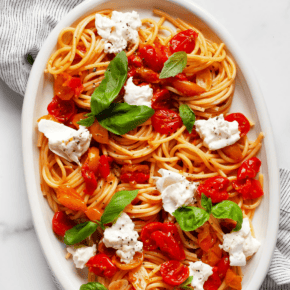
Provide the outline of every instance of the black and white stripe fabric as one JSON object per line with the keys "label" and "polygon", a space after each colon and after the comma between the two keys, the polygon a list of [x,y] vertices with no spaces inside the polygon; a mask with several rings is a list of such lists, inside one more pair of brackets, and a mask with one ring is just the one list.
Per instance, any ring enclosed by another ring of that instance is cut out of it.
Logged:
{"label": "black and white stripe fabric", "polygon": [[[31,66],[27,60],[28,53],[35,58],[44,41],[50,32],[55,26],[59,20],[73,8],[85,0],[0,0],[0,76],[12,90],[24,95]],[[289,221],[290,215],[290,171],[281,168],[280,172],[281,190],[281,212],[280,229],[278,237],[277,245],[269,272],[260,290],[283,290],[290,289],[290,225]]]}
{"label": "black and white stripe fabric", "polygon": [[32,55],[34,59],[51,30],[55,27],[59,20],[73,8],[85,0],[0,0],[0,76],[7,84],[11,89],[24,96],[27,83],[31,67],[27,59],[28,54]]}

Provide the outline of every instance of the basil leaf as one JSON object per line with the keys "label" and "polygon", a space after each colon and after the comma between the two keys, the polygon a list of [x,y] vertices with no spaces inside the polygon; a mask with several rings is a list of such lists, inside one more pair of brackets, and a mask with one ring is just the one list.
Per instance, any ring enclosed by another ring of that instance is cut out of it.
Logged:
{"label": "basil leaf", "polygon": [[225,218],[231,219],[237,222],[237,224],[234,230],[232,231],[238,231],[241,229],[243,221],[243,214],[241,208],[235,203],[231,201],[226,200],[213,206],[212,211],[213,216],[220,219],[227,219]]}
{"label": "basil leaf", "polygon": [[91,221],[87,221],[89,222],[82,223],[77,225],[71,229],[66,231],[65,234],[64,239],[64,243],[67,245],[73,245],[82,241],[89,236],[95,232],[99,225],[100,224],[95,223]]}
{"label": "basil leaf", "polygon": [[29,64],[32,65],[33,65],[34,61],[33,57],[31,56],[33,55],[28,54],[26,58]]}
{"label": "basil leaf", "polygon": [[81,285],[80,289],[78,290],[107,290],[107,288],[100,283],[96,282],[89,282],[89,283]]}
{"label": "basil leaf", "polygon": [[126,103],[112,103],[109,108],[103,111],[98,115],[97,114],[97,119],[101,125],[109,131],[115,134],[119,135],[123,135],[140,125],[150,118],[154,113],[155,111],[149,107],[143,106],[130,105]]}
{"label": "basil leaf", "polygon": [[175,216],[177,221],[179,225],[183,231],[192,231],[200,227],[201,226],[209,219],[210,215],[209,213],[202,209],[197,207],[185,206],[186,207],[182,207],[178,208],[174,213],[173,211],[173,216]]}
{"label": "basil leaf", "polygon": [[101,224],[104,225],[108,223],[110,223],[116,220],[127,205],[131,203],[136,197],[138,193],[138,190],[134,190],[132,191],[120,191],[115,193],[110,202],[106,207],[103,214],[101,218]]}
{"label": "basil leaf", "polygon": [[105,73],[105,77],[100,84],[95,90],[91,97],[91,111],[93,115],[97,115],[105,109],[109,107],[109,106],[113,101],[119,93],[125,82],[127,78],[128,64],[128,60],[126,55],[124,51],[118,53],[116,57],[111,61]]}
{"label": "basil leaf", "polygon": [[160,74],[159,79],[162,79],[175,76],[179,73],[181,73],[186,66],[187,62],[187,56],[186,52],[182,51],[180,51],[171,55],[168,59],[164,64],[163,68]]}
{"label": "basil leaf", "polygon": [[180,116],[189,133],[191,133],[193,128],[193,126],[195,122],[195,115],[191,108],[186,104],[182,104],[181,106],[180,104],[179,110]]}
{"label": "basil leaf", "polygon": [[84,126],[89,127],[93,124],[95,120],[95,116],[90,114],[85,115],[88,116],[88,117],[77,122],[77,124]]}
{"label": "basil leaf", "polygon": [[212,203],[211,198],[207,198],[207,196],[206,195],[202,193],[201,204],[204,209],[210,214],[212,209]]}
{"label": "basil leaf", "polygon": [[188,290],[192,289],[190,286],[193,279],[193,276],[189,276],[180,286],[179,284],[179,288],[187,290],[190,289]]}

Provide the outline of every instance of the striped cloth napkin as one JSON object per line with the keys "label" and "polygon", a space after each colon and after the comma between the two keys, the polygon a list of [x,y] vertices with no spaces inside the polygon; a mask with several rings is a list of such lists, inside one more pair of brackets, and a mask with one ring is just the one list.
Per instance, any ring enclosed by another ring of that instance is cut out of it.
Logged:
{"label": "striped cloth napkin", "polygon": [[[56,25],[60,19],[83,0],[52,0],[48,1],[38,0],[27,0],[23,1],[15,0],[0,0],[0,7],[0,76],[7,84],[11,89],[24,96],[28,78],[30,73],[31,65],[26,57],[30,55],[35,58],[43,43],[49,33]],[[261,290],[286,290],[290,289],[290,226],[289,220],[290,216],[290,198],[289,194],[290,188],[290,171],[280,168],[281,196],[280,228],[276,247],[271,265],[267,276],[260,289]]]}

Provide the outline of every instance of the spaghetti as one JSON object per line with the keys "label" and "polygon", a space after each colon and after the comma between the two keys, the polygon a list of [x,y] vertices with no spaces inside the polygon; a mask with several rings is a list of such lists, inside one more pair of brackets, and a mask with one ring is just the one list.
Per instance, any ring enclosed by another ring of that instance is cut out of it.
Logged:
{"label": "spaghetti", "polygon": [[[41,188],[53,212],[65,212],[70,218],[78,223],[89,218],[81,209],[77,211],[59,202],[57,190],[64,185],[74,189],[81,198],[88,209],[96,209],[102,213],[116,192],[138,190],[138,196],[124,210],[135,223],[135,229],[139,234],[143,227],[152,222],[173,222],[177,227],[183,246],[186,258],[181,262],[185,265],[200,260],[203,255],[200,246],[200,238],[202,234],[213,235],[217,240],[217,244],[223,244],[224,225],[221,221],[211,215],[209,221],[193,232],[182,231],[175,218],[163,210],[161,193],[156,189],[154,176],[158,176],[158,169],[164,169],[181,174],[189,180],[202,183],[212,177],[220,176],[229,179],[230,183],[227,189],[229,200],[237,203],[242,210],[244,216],[251,220],[262,198],[246,199],[232,184],[237,178],[237,171],[245,161],[257,155],[262,145],[263,133],[260,133],[256,140],[251,141],[245,134],[235,145],[240,154],[238,160],[229,150],[221,149],[212,151],[207,148],[198,134],[189,134],[184,124],[171,134],[161,134],[155,130],[150,119],[131,131],[121,136],[110,133],[107,144],[97,143],[100,155],[110,156],[113,160],[108,178],[99,177],[93,194],[87,194],[85,180],[82,173],[82,167],[59,156],[50,150],[48,140],[41,132],[39,136]],[[194,112],[197,119],[205,119],[228,114],[233,98],[236,69],[234,62],[225,50],[225,45],[215,43],[203,36],[202,32],[179,18],[175,19],[162,11],[154,10],[155,14],[159,16],[159,20],[148,18],[142,19],[142,27],[138,30],[139,38],[136,43],[129,43],[125,51],[128,58],[138,54],[138,49],[144,45],[153,45],[157,43],[167,47],[174,36],[189,29],[197,33],[194,50],[187,54],[187,64],[182,73],[189,79],[204,88],[202,93],[191,96],[182,92],[170,83],[165,83],[160,86],[170,92],[172,110],[178,110],[181,104],[187,104]],[[79,113],[89,111],[91,96],[104,78],[104,74],[113,56],[104,52],[104,43],[94,24],[95,13],[81,20],[76,26],[63,29],[58,38],[58,48],[50,57],[45,72],[53,75],[55,80],[64,73],[80,78],[83,88],[80,94],[72,97]],[[88,281],[98,281],[109,289],[133,289],[132,285],[137,289],[173,289],[173,287],[165,283],[160,273],[161,264],[171,259],[159,249],[154,251],[144,251],[144,258],[140,273],[144,270],[141,279],[145,284],[145,288],[140,284],[132,283],[131,272],[136,270],[119,270],[110,278],[96,276],[93,272],[89,272]],[[120,177],[124,166],[137,166],[144,163],[149,166],[149,177],[147,183],[123,182]],[[81,243],[90,246],[99,241],[104,231],[99,228],[96,233]],[[227,282],[223,276],[219,290],[235,287]],[[101,10],[98,14],[110,18],[112,14],[112,10]],[[229,268],[238,276],[242,276],[240,267]],[[263,186],[263,176],[259,173],[259,181]],[[199,200],[195,206],[202,208]],[[118,96],[117,101],[122,101],[122,95]],[[84,164],[87,154],[80,161]]]}

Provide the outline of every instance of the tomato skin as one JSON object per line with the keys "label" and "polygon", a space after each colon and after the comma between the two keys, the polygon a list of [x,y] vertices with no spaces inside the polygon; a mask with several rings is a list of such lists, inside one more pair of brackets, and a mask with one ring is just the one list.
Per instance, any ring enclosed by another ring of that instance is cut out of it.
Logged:
{"label": "tomato skin", "polygon": [[230,265],[229,256],[227,255],[225,256],[221,259],[217,265],[219,278],[222,280],[225,278],[227,271],[230,267]]}
{"label": "tomato skin", "polygon": [[86,185],[86,189],[84,190],[85,194],[92,195],[97,187],[98,183],[97,182],[96,177],[93,171],[91,171],[87,162],[85,162],[82,167],[81,171],[82,173],[82,177],[84,178]]}
{"label": "tomato skin", "polygon": [[169,91],[166,89],[161,89],[154,93],[152,98],[151,101],[151,105],[152,109],[156,110],[163,109],[169,109],[171,105],[170,102],[171,102],[170,95]]}
{"label": "tomato skin", "polygon": [[142,184],[147,183],[150,176],[149,171],[149,167],[146,165],[124,165],[121,170],[121,174],[120,178],[123,183],[127,183]]}
{"label": "tomato skin", "polygon": [[177,79],[174,79],[172,82],[173,87],[183,94],[189,96],[195,96],[201,94],[205,92],[205,89],[199,86],[195,83],[194,82]]}
{"label": "tomato skin", "polygon": [[140,56],[133,54],[129,56],[128,59],[128,64],[131,65],[135,66],[136,67],[141,67],[142,65],[142,60]]}
{"label": "tomato skin", "polygon": [[[158,73],[157,73],[151,69],[142,67],[136,69],[132,69],[132,73],[130,70],[130,76],[136,76],[148,83],[156,83],[160,82]],[[128,76],[129,78],[129,73]]]}
{"label": "tomato skin", "polygon": [[94,273],[96,275],[102,277],[110,278],[115,275],[115,274],[117,271],[117,267],[113,264],[111,260],[106,254],[102,253],[100,254],[98,254],[93,257],[90,258],[86,265],[89,267],[89,271]]}
{"label": "tomato skin", "polygon": [[229,158],[233,159],[237,162],[241,161],[243,158],[242,151],[237,143],[234,143],[234,144],[227,146],[221,149],[223,153],[229,157]]}
{"label": "tomato skin", "polygon": [[250,199],[254,199],[263,196],[264,193],[261,185],[259,181],[258,180],[247,178],[249,179],[237,180],[233,181],[232,184],[234,188],[237,192],[241,193],[244,200]]}
{"label": "tomato skin", "polygon": [[64,123],[68,121],[75,113],[76,109],[75,108],[75,104],[72,100],[66,101],[61,100],[59,97],[55,96],[54,97],[51,102],[50,104],[49,102],[47,109],[50,115],[51,115],[56,118],[59,122]]}
{"label": "tomato skin", "polygon": [[55,213],[53,218],[52,221],[52,228],[54,232],[55,233],[60,236],[64,237],[66,231],[74,227],[75,225],[75,223],[67,216],[65,212],[60,211]]}
{"label": "tomato skin", "polygon": [[136,268],[141,265],[144,259],[144,254],[140,252],[136,252],[132,260],[127,264],[121,262],[119,257],[118,257],[115,255],[113,256],[112,261],[119,269],[124,270],[130,270]]}
{"label": "tomato skin", "polygon": [[238,180],[240,180],[248,178],[253,178],[256,176],[260,169],[261,163],[260,159],[257,158],[257,157],[253,157],[247,160],[242,163],[238,170],[237,177]]}
{"label": "tomato skin", "polygon": [[87,208],[86,204],[81,196],[77,193],[75,189],[69,186],[62,185],[56,189],[57,194],[57,198],[60,203],[66,207],[72,210],[77,211],[81,211],[85,212],[87,209]]}
{"label": "tomato skin", "polygon": [[109,144],[109,137],[108,130],[101,126],[97,120],[95,120],[93,124],[89,127],[89,130],[92,135],[93,139],[97,142],[103,144]]}
{"label": "tomato skin", "polygon": [[182,126],[182,121],[179,115],[179,114],[172,110],[168,109],[160,109],[162,110],[157,110],[151,118],[152,124],[154,130],[161,134],[171,134],[173,133]]}
{"label": "tomato skin", "polygon": [[155,241],[151,238],[151,234],[156,231],[162,230],[163,228],[163,223],[159,222],[152,222],[143,227],[140,236],[141,241],[142,239],[143,244],[143,248],[148,251],[156,250],[158,247]]}
{"label": "tomato skin", "polygon": [[91,207],[87,209],[85,213],[88,218],[92,221],[100,220],[103,213],[103,210],[97,208]]}
{"label": "tomato skin", "polygon": [[170,49],[172,53],[174,53],[180,51],[184,51],[189,54],[190,53],[194,50],[195,46],[195,41],[198,36],[198,33],[197,33],[191,29],[190,29],[183,31],[174,36],[170,41]]}
{"label": "tomato skin", "polygon": [[230,269],[229,268],[226,274],[225,281],[228,286],[232,288],[237,290],[241,290],[242,288],[241,281],[242,283],[242,277],[237,275],[237,274]]}
{"label": "tomato skin", "polygon": [[112,248],[108,248],[104,245],[103,241],[100,241],[98,245],[98,252],[106,254],[107,256],[111,258],[112,257],[115,255],[116,251],[116,250]]}
{"label": "tomato skin", "polygon": [[216,236],[211,230],[209,223],[204,223],[206,224],[202,227],[202,231],[199,232],[198,237],[198,243],[201,249],[206,252],[216,243]]}
{"label": "tomato skin", "polygon": [[218,290],[218,289],[222,283],[218,274],[218,267],[213,267],[212,272],[213,270],[213,273],[204,284],[203,288],[205,289],[203,290]]}
{"label": "tomato skin", "polygon": [[55,95],[57,95],[60,99],[65,100],[70,100],[73,96],[77,97],[83,90],[83,88],[81,80],[79,77],[73,77],[67,73],[62,73],[58,75],[57,75],[54,83],[54,87]]}
{"label": "tomato skin", "polygon": [[101,177],[106,178],[109,176],[110,172],[110,167],[109,163],[112,162],[112,158],[105,155],[102,155],[100,158],[99,162],[99,166],[98,171],[101,176]]}
{"label": "tomato skin", "polygon": [[145,44],[147,45],[143,45],[139,50],[140,56],[144,62],[146,66],[147,66],[154,71],[157,72],[161,71],[162,68],[164,63],[163,63],[161,58],[159,58],[159,53],[158,55],[154,46],[149,44]]}
{"label": "tomato skin", "polygon": [[229,179],[226,178],[221,176],[216,176],[208,179],[202,184],[199,185],[197,189],[198,195],[199,193],[200,197],[203,192],[207,197],[212,199],[212,203],[218,203],[224,200],[227,200],[229,196],[227,190],[227,188],[229,184]]}
{"label": "tomato skin", "polygon": [[160,270],[161,275],[164,282],[170,285],[174,286],[179,285],[185,281],[189,276],[189,268],[179,262],[174,260],[170,260],[162,264]]}
{"label": "tomato skin", "polygon": [[167,61],[171,54],[171,52],[169,48],[169,47],[162,45],[158,43],[155,43],[155,48],[157,56],[157,57],[162,64],[162,69],[164,64]]}
{"label": "tomato skin", "polygon": [[230,122],[237,121],[239,125],[238,128],[240,132],[240,137],[242,137],[246,135],[249,132],[250,128],[250,124],[247,118],[241,113],[234,113],[227,115],[225,118],[226,121]]}

